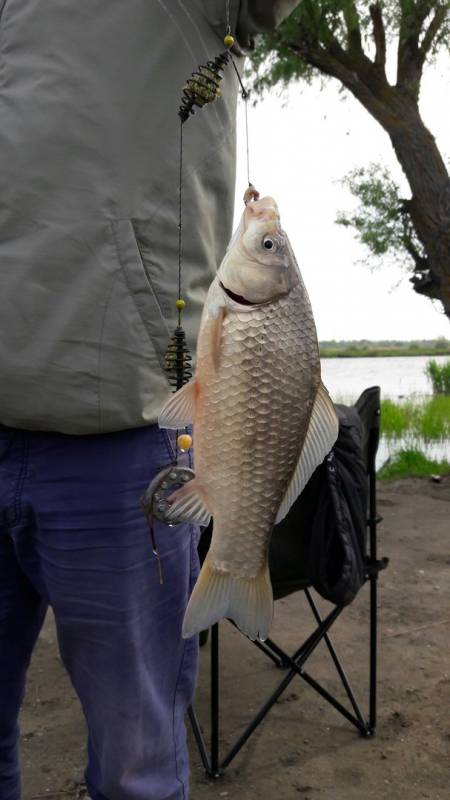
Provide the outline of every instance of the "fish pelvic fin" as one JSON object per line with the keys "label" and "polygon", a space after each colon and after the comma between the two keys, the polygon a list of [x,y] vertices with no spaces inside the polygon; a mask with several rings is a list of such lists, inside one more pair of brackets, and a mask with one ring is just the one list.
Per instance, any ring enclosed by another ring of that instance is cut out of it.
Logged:
{"label": "fish pelvic fin", "polygon": [[207,629],[224,617],[234,621],[241,631],[251,639],[264,641],[269,633],[273,617],[273,595],[267,563],[255,578],[236,577],[227,572],[220,572],[214,568],[211,562],[210,553],[206,558],[188,604],[183,623],[182,635],[185,639]]}
{"label": "fish pelvic fin", "polygon": [[193,378],[180,389],[170,396],[168,400],[161,409],[158,419],[159,427],[164,428],[173,429],[177,430],[193,423],[195,418],[195,413],[198,390],[197,380]]}
{"label": "fish pelvic fin", "polygon": [[338,419],[334,407],[327,390],[321,382],[318,389],[311,415],[307,432],[297,465],[276,517],[275,524],[279,523],[286,515],[297,498],[303,490],[318,465],[321,464],[333,446],[338,436]]}
{"label": "fish pelvic fin", "polygon": [[183,522],[198,523],[196,524],[207,525],[211,517],[211,513],[208,508],[206,496],[198,480],[194,478],[172,494],[167,497],[170,507],[165,513],[167,521],[176,523]]}

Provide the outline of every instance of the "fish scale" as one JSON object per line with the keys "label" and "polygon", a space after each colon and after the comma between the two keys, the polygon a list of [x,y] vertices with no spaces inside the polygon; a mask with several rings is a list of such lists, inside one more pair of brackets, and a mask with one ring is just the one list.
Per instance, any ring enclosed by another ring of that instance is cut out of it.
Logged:
{"label": "fish scale", "polygon": [[290,295],[263,307],[241,313],[226,312],[220,345],[220,366],[214,371],[208,344],[203,349],[200,336],[196,374],[202,389],[195,420],[196,454],[196,474],[211,499],[211,509],[214,519],[214,533],[210,553],[212,566],[219,571],[232,570],[236,576],[256,577],[265,562],[272,525],[298,459],[308,423],[313,399],[320,382],[320,367],[315,326],[304,287],[300,284]]}

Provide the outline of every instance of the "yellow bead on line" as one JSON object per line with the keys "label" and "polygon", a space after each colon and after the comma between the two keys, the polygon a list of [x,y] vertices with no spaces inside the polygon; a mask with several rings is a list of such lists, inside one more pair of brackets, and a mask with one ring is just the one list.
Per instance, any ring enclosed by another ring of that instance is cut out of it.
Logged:
{"label": "yellow bead on line", "polygon": [[180,450],[184,452],[190,449],[192,445],[193,441],[192,437],[188,434],[183,434],[177,437],[177,445]]}
{"label": "yellow bead on line", "polygon": [[231,48],[233,46],[234,42],[235,41],[233,36],[229,34],[227,34],[224,38],[224,44],[227,48]]}
{"label": "yellow bead on line", "polygon": [[176,300],[176,308],[180,311],[184,309],[186,305],[186,302],[182,299],[180,298]]}

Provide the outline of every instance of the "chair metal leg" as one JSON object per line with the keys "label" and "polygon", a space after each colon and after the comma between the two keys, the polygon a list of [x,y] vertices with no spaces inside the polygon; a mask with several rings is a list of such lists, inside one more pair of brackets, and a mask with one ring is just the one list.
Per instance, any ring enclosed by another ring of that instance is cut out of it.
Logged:
{"label": "chair metal leg", "polygon": [[358,717],[354,716],[332,695],[304,670],[302,670],[298,675],[316,691],[343,716],[357,728],[362,735],[367,735],[367,731],[368,727],[362,716],[358,715]]}
{"label": "chair metal leg", "polygon": [[192,729],[202,761],[204,767],[208,774],[212,773],[210,760],[207,751],[205,743],[196,714],[192,706],[189,706],[188,710],[188,714]]}
{"label": "chair metal leg", "polygon": [[207,746],[199,725],[198,719],[192,706],[188,707],[188,715],[203,765],[208,775],[213,778],[219,778],[221,774],[219,761],[220,749],[219,733],[220,723],[219,688],[219,624],[217,623],[211,627],[211,658],[210,681],[210,716],[211,730],[210,751],[208,755]]}
{"label": "chair metal leg", "polygon": [[377,585],[378,577],[375,573],[370,579],[370,664],[369,669],[370,673],[369,680],[369,730],[371,735],[375,735],[376,729],[377,699],[377,660],[378,656],[377,649]]}
{"label": "chair metal leg", "polygon": [[[364,735],[371,735],[374,731],[371,722],[375,719],[376,701],[376,585],[377,569],[370,576],[371,598],[371,661],[370,710],[371,716],[368,724],[363,716],[329,636],[327,632],[345,607],[336,606],[323,621],[310,593],[306,590],[307,599],[318,624],[317,628],[291,657],[269,638],[259,647],[277,663],[285,665],[289,671],[240,736],[224,758],[220,761],[219,738],[220,717],[219,698],[219,625],[215,624],[211,629],[211,738],[210,757],[208,757],[206,746],[193,710],[189,709],[189,715],[203,764],[210,777],[219,778],[269,712],[295,676],[299,676],[325,699]],[[355,714],[354,715],[347,709],[310,675],[304,670],[304,664],[324,638]],[[372,592],[375,596],[375,604],[372,603]]]}
{"label": "chair metal leg", "polygon": [[331,626],[344,608],[340,606],[334,608],[321,624],[310,636],[302,646],[297,650],[292,659],[288,659],[292,666],[277,688],[260,709],[256,716],[243,732],[220,765],[221,770],[224,770],[234,758],[254,731],[260,724],[280,696],[295,676],[301,672],[301,667],[313,652],[321,640],[324,634]]}
{"label": "chair metal leg", "polygon": [[282,669],[286,669],[290,666],[289,659],[286,658],[286,653],[280,648],[269,638],[262,642],[256,640],[252,643],[256,646],[270,658],[276,665],[278,667]]}
{"label": "chair metal leg", "polygon": [[[324,636],[324,640],[340,678],[353,709],[359,723],[359,728],[365,735],[367,732],[368,724],[364,717],[358,704],[345,672],[336,652],[333,644],[327,632]],[[320,624],[322,620],[316,605],[310,591],[306,588],[305,593],[309,604],[316,621]],[[331,699],[331,694],[327,699],[335,706]],[[343,714],[342,707],[339,703],[339,709]],[[306,679],[312,684],[308,677]],[[347,716],[352,721],[354,720]]]}
{"label": "chair metal leg", "polygon": [[214,777],[220,777],[219,754],[219,728],[220,724],[219,693],[219,624],[217,623],[211,627],[211,761],[210,774]]}
{"label": "chair metal leg", "polygon": [[[370,583],[370,661],[369,670],[370,674],[369,710],[369,725],[370,733],[374,736],[376,729],[377,699],[377,661],[378,657],[377,638],[378,633],[377,628],[378,572],[376,568],[369,577]],[[375,455],[369,468],[369,551],[371,564],[377,565],[377,527],[376,484]]]}

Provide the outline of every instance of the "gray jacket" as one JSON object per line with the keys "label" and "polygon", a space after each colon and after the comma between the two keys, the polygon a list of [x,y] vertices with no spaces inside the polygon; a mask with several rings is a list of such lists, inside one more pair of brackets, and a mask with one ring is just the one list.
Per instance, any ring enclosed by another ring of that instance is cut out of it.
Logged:
{"label": "gray jacket", "polygon": [[[223,50],[227,0],[98,0],[95,5],[69,0],[0,0],[0,423],[8,426],[82,434],[113,431],[153,423],[169,390],[163,358],[176,321],[178,218],[179,121],[177,115],[183,83],[196,67]],[[235,159],[235,113],[238,85],[232,68],[226,69],[222,100],[191,117],[184,127],[184,295],[188,304],[183,318],[190,345],[194,346],[204,295],[224,252],[232,224]],[[275,26],[297,3],[290,0],[230,0],[231,24],[242,47],[249,47],[255,31]]]}

